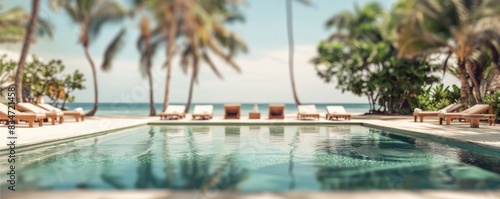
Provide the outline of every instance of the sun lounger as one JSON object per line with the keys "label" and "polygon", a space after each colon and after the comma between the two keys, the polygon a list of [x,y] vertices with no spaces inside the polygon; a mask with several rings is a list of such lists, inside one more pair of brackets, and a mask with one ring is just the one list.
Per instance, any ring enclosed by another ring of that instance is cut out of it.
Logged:
{"label": "sun lounger", "polygon": [[225,114],[224,119],[240,119],[241,111],[240,112],[241,106],[240,104],[227,104],[225,105],[224,106]]}
{"label": "sun lounger", "polygon": [[166,110],[158,115],[160,115],[160,119],[181,119],[185,117],[185,106],[183,105],[168,105]]}
{"label": "sun lounger", "polygon": [[450,125],[452,119],[457,119],[461,120],[462,119],[467,119],[463,117],[469,114],[479,114],[483,113],[487,111],[489,115],[490,114],[493,114],[493,107],[489,106],[491,105],[483,104],[477,104],[461,112],[457,113],[440,113],[438,114],[439,120],[439,124],[442,124],[444,119],[445,121],[446,119],[446,125]]}
{"label": "sun lounger", "polygon": [[[46,115],[42,113],[22,113],[16,110],[10,110],[11,111],[13,112],[14,116],[13,122],[19,123],[19,121],[26,121],[29,125],[29,127],[33,127],[34,122],[38,120],[39,126],[43,126],[43,121],[46,117]],[[7,124],[12,120],[9,118],[9,109],[7,105],[0,103],[0,120],[6,121],[6,125]]]}
{"label": "sun lounger", "polygon": [[36,105],[47,111],[58,112],[62,112],[63,114],[63,116],[67,116],[74,117],[76,121],[77,122],[78,122],[80,118],[83,122],[86,114],[83,110],[81,111],[75,110],[69,111],[71,110],[66,110],[64,111],[60,109],[49,104],[43,104],[45,103]]}
{"label": "sun lounger", "polygon": [[50,119],[52,125],[56,125],[55,124],[58,118],[59,119],[59,123],[63,123],[63,116],[64,116],[62,112],[50,111],[46,111],[46,110],[34,105],[35,104],[27,103],[19,103],[16,105],[17,109],[18,109],[22,111],[34,113],[42,113],[46,115],[46,117]]}
{"label": "sun lounger", "polygon": [[192,118],[195,119],[212,119],[213,115],[213,106],[211,105],[196,105],[194,108],[192,115]]}
{"label": "sun lounger", "polygon": [[343,106],[326,106],[327,113],[326,115],[326,119],[331,120],[334,118],[335,118],[338,120],[339,118],[343,118],[346,120],[350,120],[351,118],[351,114],[347,113],[344,108]]}
{"label": "sun lounger", "polygon": [[308,118],[318,119],[319,121],[319,113],[318,113],[315,105],[298,105],[297,108],[298,110],[297,119],[301,119],[302,120]]}
{"label": "sun lounger", "polygon": [[284,105],[282,104],[270,104],[269,106],[268,119],[284,119]]}
{"label": "sun lounger", "polygon": [[416,108],[413,113],[414,118],[414,122],[417,122],[417,117],[421,118],[420,119],[420,122],[423,122],[424,118],[424,117],[431,116],[437,117],[439,113],[450,113],[458,111],[464,105],[460,104],[451,104],[446,107],[437,111],[423,111],[420,109]]}
{"label": "sun lounger", "polygon": [[463,118],[469,120],[470,122],[470,127],[473,128],[479,128],[479,121],[482,120],[487,120],[489,125],[492,126],[494,126],[496,121],[496,115],[494,114],[466,114],[468,115],[464,115]]}

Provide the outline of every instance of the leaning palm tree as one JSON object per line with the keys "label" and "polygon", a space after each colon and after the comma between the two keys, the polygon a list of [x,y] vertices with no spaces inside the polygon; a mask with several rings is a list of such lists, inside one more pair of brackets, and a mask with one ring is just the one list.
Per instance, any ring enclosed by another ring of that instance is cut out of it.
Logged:
{"label": "leaning palm tree", "polygon": [[[117,2],[113,0],[53,0],[51,5],[55,5],[53,8],[57,10],[62,7],[67,13],[73,21],[81,26],[81,32],[79,37],[79,41],[83,48],[87,59],[91,67],[93,77],[94,91],[94,104],[92,109],[86,114],[89,116],[93,116],[96,112],[98,108],[98,89],[96,67],[88,49],[91,43],[91,41],[97,37],[103,25],[113,22],[117,22],[122,20],[126,16],[127,12],[125,8]],[[121,45],[125,31],[122,29],[111,42],[105,51],[104,60],[101,67],[105,71],[111,69],[111,60],[113,59]]]}
{"label": "leaning palm tree", "polygon": [[40,19],[37,15],[39,7],[39,1],[32,1],[32,11],[31,16],[23,9],[19,7],[15,7],[0,14],[0,43],[11,43],[24,42],[17,71],[15,78],[15,83],[17,91],[17,96],[16,101],[20,103],[23,99],[22,94],[22,79],[24,71],[24,66],[25,60],[29,51],[30,44],[35,41],[34,36],[41,37],[43,36],[52,37],[51,25],[47,21]]}
{"label": "leaning palm tree", "polygon": [[18,63],[18,66],[15,79],[16,85],[16,94],[18,97],[17,96],[16,100],[18,103],[23,101],[22,92],[22,79],[24,72],[24,66],[27,55],[28,54],[31,41],[32,34],[38,19],[39,1],[40,0],[33,0],[32,3],[32,10],[30,18],[29,24],[27,27],[26,33],[23,46],[22,49],[20,59]]}
{"label": "leaning palm tree", "polygon": [[500,63],[498,41],[500,41],[500,26],[497,22],[500,18],[500,14],[498,10],[500,7],[500,1],[480,0],[412,0],[399,3],[396,8],[397,18],[401,18],[399,29],[399,37],[397,42],[400,56],[411,56],[419,54],[445,54],[446,58],[444,62],[446,68],[448,61],[451,57],[456,58],[461,82],[461,93],[460,100],[464,106],[468,106],[469,101],[473,104],[482,101],[480,86],[485,65],[481,64],[485,57],[490,57],[494,63]]}
{"label": "leaning palm tree", "polygon": [[[294,101],[296,105],[300,105],[301,104],[298,98],[295,83],[293,66],[294,64],[294,48],[293,27],[293,19],[292,0],[286,0],[286,8],[287,30],[288,46],[289,52],[289,57],[288,61],[290,78]],[[299,2],[306,4],[310,4],[310,0],[299,0]]]}

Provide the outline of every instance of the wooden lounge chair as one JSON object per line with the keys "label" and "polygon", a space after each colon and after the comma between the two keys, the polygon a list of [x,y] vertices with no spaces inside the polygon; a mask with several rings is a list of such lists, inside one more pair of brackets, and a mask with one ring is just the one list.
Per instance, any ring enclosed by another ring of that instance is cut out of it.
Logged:
{"label": "wooden lounge chair", "polygon": [[315,105],[298,105],[297,108],[298,110],[297,119],[305,120],[303,119],[311,118],[319,120],[319,113],[318,113]]}
{"label": "wooden lounge chair", "polygon": [[192,119],[212,119],[213,115],[213,105],[196,105],[194,108],[192,115]]}
{"label": "wooden lounge chair", "polygon": [[442,124],[444,119],[445,121],[446,119],[446,125],[450,125],[452,119],[457,119],[461,120],[462,119],[467,119],[463,117],[469,114],[479,114],[483,113],[487,111],[489,115],[490,114],[493,114],[493,107],[489,106],[491,105],[483,104],[477,104],[461,112],[457,113],[440,113],[438,114],[439,120],[439,124]]}
{"label": "wooden lounge chair", "polygon": [[414,118],[414,122],[417,122],[417,117],[421,118],[420,119],[420,122],[423,122],[424,118],[424,117],[431,116],[437,117],[439,113],[450,113],[458,111],[464,105],[460,104],[454,104],[456,103],[452,104],[451,104],[444,108],[437,111],[422,111],[419,109],[415,109],[415,111],[413,113]]}
{"label": "wooden lounge chair", "polygon": [[284,105],[282,104],[270,104],[269,106],[268,119],[284,119]]}
{"label": "wooden lounge chair", "polygon": [[[38,120],[39,126],[43,126],[43,121],[46,117],[46,115],[42,113],[22,113],[16,110],[10,110],[14,113],[14,117],[13,122],[18,123],[21,121],[26,121],[29,125],[29,127],[33,127],[34,122]],[[10,121],[13,121],[9,117],[9,107],[4,104],[0,103],[0,120],[6,121],[6,124],[9,124]]]}
{"label": "wooden lounge chair", "polygon": [[496,115],[494,114],[466,114],[468,115],[464,115],[463,118],[469,120],[470,122],[470,127],[473,128],[479,128],[479,121],[482,120],[487,120],[489,125],[492,126],[494,126],[496,121]]}
{"label": "wooden lounge chair", "polygon": [[227,104],[225,105],[224,106],[225,114],[224,119],[240,119],[241,111],[240,112],[241,106],[240,104]]}
{"label": "wooden lounge chair", "polygon": [[343,118],[346,120],[350,120],[351,118],[351,114],[347,113],[344,108],[343,106],[326,106],[327,113],[326,115],[326,119],[331,120],[334,118],[335,118],[338,120],[339,118]]}
{"label": "wooden lounge chair", "polygon": [[83,122],[86,114],[84,111],[71,110],[73,111],[69,110],[64,111],[60,109],[49,104],[47,104],[41,103],[43,104],[38,104],[36,105],[47,111],[58,112],[62,112],[64,117],[65,116],[74,117],[76,121],[77,123],[81,117],[82,122]]}
{"label": "wooden lounge chair", "polygon": [[51,120],[51,124],[54,126],[57,120],[58,119],[59,119],[59,123],[63,123],[63,118],[64,114],[61,112],[50,111],[46,111],[46,110],[34,105],[35,104],[27,103],[18,103],[16,106],[16,108],[22,111],[34,113],[41,113],[45,114],[47,118]]}
{"label": "wooden lounge chair", "polygon": [[158,115],[160,115],[160,119],[181,119],[185,117],[185,106],[183,105],[168,105],[166,110]]}

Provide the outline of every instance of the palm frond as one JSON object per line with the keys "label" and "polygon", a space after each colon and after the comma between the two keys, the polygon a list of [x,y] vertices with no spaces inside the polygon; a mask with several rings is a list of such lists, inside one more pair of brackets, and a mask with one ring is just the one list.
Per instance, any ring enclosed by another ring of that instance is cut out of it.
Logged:
{"label": "palm frond", "polygon": [[206,52],[204,50],[202,53],[202,57],[203,59],[209,66],[216,75],[216,76],[222,80],[224,79],[222,75],[210,58]]}
{"label": "palm frond", "polygon": [[126,32],[127,31],[123,28],[122,28],[109,45],[106,50],[104,56],[104,60],[102,64],[101,69],[105,71],[109,71],[111,69],[112,65],[112,61],[121,48],[121,47],[123,44],[123,38]]}
{"label": "palm frond", "polygon": [[120,22],[127,14],[127,10],[121,5],[113,1],[105,1],[100,4],[90,11],[89,15],[90,25],[89,23],[88,33],[90,37],[94,37],[98,35],[104,24],[116,22]]}

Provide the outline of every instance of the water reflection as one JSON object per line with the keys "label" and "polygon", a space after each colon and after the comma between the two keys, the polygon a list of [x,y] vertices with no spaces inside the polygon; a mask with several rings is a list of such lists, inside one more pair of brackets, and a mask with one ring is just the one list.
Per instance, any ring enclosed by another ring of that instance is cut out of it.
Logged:
{"label": "water reflection", "polygon": [[[406,137],[358,126],[286,126],[244,127],[236,126],[158,126],[122,132],[48,148],[46,152],[39,151],[26,157],[41,157],[62,149],[70,149],[68,153],[56,154],[26,166],[19,171],[20,186],[26,189],[173,189],[205,191],[210,190],[261,191],[308,190],[356,190],[379,189],[500,189],[500,157],[475,153],[436,143]],[[54,169],[65,175],[56,176],[52,173],[45,171]]]}
{"label": "water reflection", "polygon": [[320,132],[320,127],[316,126],[302,126],[297,129],[299,129],[299,133],[303,134],[304,133],[314,133],[316,134]]}
{"label": "water reflection", "polygon": [[261,131],[261,127],[259,126],[249,126],[249,131],[252,132],[260,132]]}
{"label": "water reflection", "polygon": [[464,150],[460,150],[459,154],[458,155],[461,162],[467,164],[476,166],[480,168],[500,174],[500,157],[491,155],[477,153],[469,151]]}

